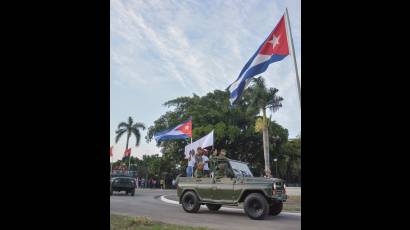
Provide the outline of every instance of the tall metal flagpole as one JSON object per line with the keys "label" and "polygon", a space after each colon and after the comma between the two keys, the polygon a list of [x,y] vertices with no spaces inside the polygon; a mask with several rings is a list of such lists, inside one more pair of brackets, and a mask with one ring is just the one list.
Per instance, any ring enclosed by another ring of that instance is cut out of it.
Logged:
{"label": "tall metal flagpole", "polygon": [[113,157],[112,146],[110,151],[111,153],[110,159],[111,163],[111,171],[110,169],[112,175],[112,169],[113,161],[112,163],[113,159]]}
{"label": "tall metal flagpole", "polygon": [[129,160],[128,169],[128,173],[130,173],[130,162],[131,156],[131,152],[130,150],[129,156]]}
{"label": "tall metal flagpole", "polygon": [[261,112],[263,113],[263,127],[262,131],[263,137],[263,147],[265,163],[265,176],[270,178],[272,176],[271,173],[270,169],[269,150],[269,140],[267,123],[266,112],[266,108],[261,108]]}
{"label": "tall metal flagpole", "polygon": [[191,145],[192,143],[192,115],[191,117]]}
{"label": "tall metal flagpole", "polygon": [[191,141],[191,145],[192,143],[192,122],[191,125],[191,139],[190,137]]}
{"label": "tall metal flagpole", "polygon": [[294,63],[295,70],[297,83],[299,97],[300,107],[301,105],[301,89],[299,77],[296,58],[295,52],[292,35],[291,30],[290,22],[288,13],[288,9],[286,7],[286,21],[285,25],[286,25],[289,36],[288,37],[288,41],[291,40],[289,41],[291,42],[287,42],[291,44],[292,54],[293,59]]}

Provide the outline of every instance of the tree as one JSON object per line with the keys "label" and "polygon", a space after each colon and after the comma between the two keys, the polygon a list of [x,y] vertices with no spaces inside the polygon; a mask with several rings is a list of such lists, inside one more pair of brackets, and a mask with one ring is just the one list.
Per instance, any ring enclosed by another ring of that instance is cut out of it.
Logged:
{"label": "tree", "polygon": [[116,136],[115,143],[117,143],[122,136],[126,133],[127,134],[126,145],[126,149],[128,149],[129,144],[129,140],[132,134],[134,135],[136,139],[136,143],[135,146],[139,146],[141,135],[139,129],[145,130],[145,126],[143,123],[139,123],[139,122],[134,123],[132,117],[129,117],[128,119],[128,123],[124,122],[122,122],[118,125],[118,129],[116,131]]}
{"label": "tree", "polygon": [[153,155],[149,155],[151,156],[145,155],[144,154],[143,160],[146,161],[147,165],[148,174],[150,177],[154,177],[154,178],[159,176],[161,168],[160,169],[161,163],[161,157],[157,154]]}
{"label": "tree", "polygon": [[295,139],[289,141],[283,145],[281,147],[279,158],[279,166],[281,174],[285,180],[289,183],[295,183],[300,184],[301,180],[301,140],[300,136]]}
{"label": "tree", "polygon": [[[231,107],[229,101],[229,91],[216,90],[201,97],[194,94],[192,97],[180,97],[166,102],[163,104],[171,109],[154,121],[154,125],[149,127],[146,138],[147,142],[152,141],[154,133],[173,127],[192,116],[193,124],[193,139],[194,141],[207,134],[214,128],[215,132],[214,147],[218,149],[223,148],[227,150],[227,157],[247,162],[256,176],[260,175],[264,164],[263,149],[260,148],[262,141],[259,134],[255,132],[255,122],[260,111],[255,107],[250,105],[250,96],[249,92],[245,92],[242,100],[239,100],[235,106]],[[184,157],[184,148],[189,142],[188,138],[187,140],[173,140],[157,143],[157,146],[161,147],[162,158],[167,160],[174,168],[174,164],[180,166],[183,172],[187,165],[187,161]],[[274,133],[281,138],[274,147],[272,137],[269,137],[272,144],[270,148],[275,150],[288,140],[288,131],[275,122],[269,119],[268,128],[270,133]]]}
{"label": "tree", "polygon": [[[269,150],[268,121],[266,115],[266,109],[270,109],[273,112],[277,111],[282,105],[281,102],[284,99],[275,94],[279,91],[275,88],[266,88],[264,79],[261,77],[252,79],[252,84],[248,91],[250,99],[250,106],[262,111],[263,117],[258,119],[257,120],[255,125],[256,127],[256,131],[262,131],[263,135],[263,144],[265,163],[265,174],[271,177],[270,163],[269,154]],[[275,135],[275,140],[277,139]]]}

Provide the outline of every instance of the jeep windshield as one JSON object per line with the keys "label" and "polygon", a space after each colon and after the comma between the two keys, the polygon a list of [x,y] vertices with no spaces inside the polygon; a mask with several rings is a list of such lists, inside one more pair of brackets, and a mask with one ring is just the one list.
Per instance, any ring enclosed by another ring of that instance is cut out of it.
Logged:
{"label": "jeep windshield", "polygon": [[236,176],[253,177],[253,175],[250,170],[247,164],[241,162],[230,160],[230,164]]}
{"label": "jeep windshield", "polygon": [[111,174],[111,177],[134,177],[136,175],[136,171],[129,171],[117,170],[113,170]]}
{"label": "jeep windshield", "polygon": [[128,174],[112,174],[111,176],[112,178],[117,177],[123,177],[132,178],[132,176]]}

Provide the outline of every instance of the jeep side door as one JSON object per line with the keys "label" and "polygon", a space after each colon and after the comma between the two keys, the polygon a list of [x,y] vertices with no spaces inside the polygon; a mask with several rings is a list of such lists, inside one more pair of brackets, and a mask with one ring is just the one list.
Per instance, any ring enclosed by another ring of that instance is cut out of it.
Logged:
{"label": "jeep side door", "polygon": [[214,182],[212,191],[213,195],[213,200],[217,202],[226,203],[232,203],[234,199],[233,195],[235,179],[225,176],[221,178],[213,178],[213,182]]}
{"label": "jeep side door", "polygon": [[195,186],[197,190],[199,197],[204,201],[212,200],[213,198],[213,193],[211,192],[212,190],[213,182],[212,178],[208,177],[196,178],[194,176],[194,182],[196,186]]}

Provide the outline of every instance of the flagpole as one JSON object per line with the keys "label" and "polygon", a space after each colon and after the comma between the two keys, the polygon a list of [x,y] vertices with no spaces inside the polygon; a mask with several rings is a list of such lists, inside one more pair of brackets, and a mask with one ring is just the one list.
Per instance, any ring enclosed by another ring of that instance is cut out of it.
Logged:
{"label": "flagpole", "polygon": [[190,116],[191,124],[191,145],[192,143],[192,116]]}
{"label": "flagpole", "polygon": [[128,169],[128,173],[130,173],[130,162],[131,156],[131,152],[130,150],[129,156],[129,160]]}
{"label": "flagpole", "polygon": [[112,164],[113,158],[113,152],[112,151],[113,145],[110,150],[110,156],[111,168],[110,166],[111,176],[112,174],[112,166],[113,162]]}
{"label": "flagpole", "polygon": [[294,63],[295,70],[297,83],[299,97],[300,107],[301,105],[301,90],[299,76],[297,64],[295,52],[293,41],[293,39],[291,31],[290,22],[288,13],[288,9],[286,7],[286,22],[285,24],[289,32],[288,42],[290,40],[291,47],[292,51],[292,55]]}

